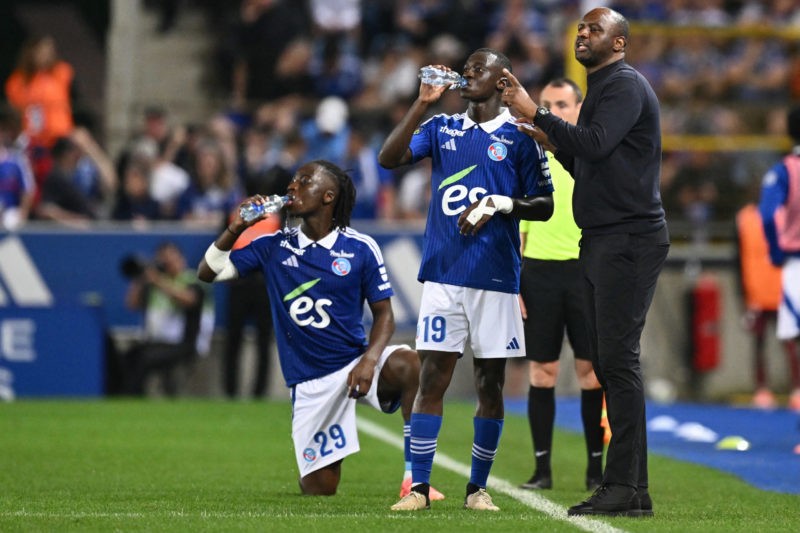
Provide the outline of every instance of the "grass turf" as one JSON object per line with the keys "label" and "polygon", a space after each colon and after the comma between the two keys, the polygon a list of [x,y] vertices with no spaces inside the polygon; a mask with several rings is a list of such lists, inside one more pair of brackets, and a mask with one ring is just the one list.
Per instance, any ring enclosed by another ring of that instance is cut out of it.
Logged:
{"label": "grass turf", "polygon": [[[362,433],[360,453],[344,460],[342,481],[336,497],[316,498],[299,496],[290,433],[290,406],[285,402],[163,401],[23,401],[0,405],[0,531],[268,531],[272,532],[399,531],[431,529],[436,532],[493,531],[577,531],[579,525],[541,513],[502,493],[492,493],[501,513],[473,513],[461,509],[466,478],[435,464],[432,483],[449,497],[444,502],[434,502],[431,512],[399,514],[387,510],[396,501],[403,468],[402,451]],[[760,491],[729,475],[711,469],[654,456],[650,468],[656,516],[651,519],[606,518],[608,525],[631,532],[663,532],[800,531],[800,497]],[[556,432],[553,457],[554,489],[540,493],[558,505],[569,506],[588,496],[583,489],[585,453],[581,434]],[[508,416],[493,475],[516,484],[530,477],[533,464],[527,422],[520,416]],[[447,404],[438,451],[469,465],[473,406],[463,403]],[[402,419],[359,407],[359,414],[401,436]]]}

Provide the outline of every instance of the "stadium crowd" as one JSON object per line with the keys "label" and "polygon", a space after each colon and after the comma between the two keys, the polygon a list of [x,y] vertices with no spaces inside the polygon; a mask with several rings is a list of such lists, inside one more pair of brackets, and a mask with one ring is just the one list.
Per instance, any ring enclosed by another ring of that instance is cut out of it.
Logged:
{"label": "stadium crowd", "polygon": [[[468,51],[487,45],[510,56],[516,76],[536,98],[545,81],[564,74],[571,26],[589,2],[542,0],[439,0],[411,1],[310,0],[301,3],[284,0],[243,0],[239,2],[194,1],[181,8],[209,8],[217,41],[215,94],[220,110],[201,124],[177,124],[168,109],[152,105],[143,112],[140,126],[120,154],[104,152],[101,134],[71,115],[72,88],[80,83],[67,63],[58,59],[57,44],[47,37],[30,40],[22,49],[17,68],[4,84],[7,105],[0,121],[0,161],[4,228],[14,229],[31,217],[75,225],[90,220],[182,220],[215,228],[249,190],[270,190],[285,181],[302,161],[323,157],[351,171],[359,193],[354,219],[419,219],[425,216],[428,172],[425,162],[396,172],[379,167],[376,150],[418,92],[417,69],[428,63],[442,63],[459,70]],[[660,97],[664,136],[783,135],[785,109],[800,97],[800,61],[792,31],[800,21],[800,2],[792,0],[751,1],[624,0],[605,3],[627,17],[634,26],[628,61],[646,76]],[[704,145],[690,140],[665,150],[661,190],[669,220],[686,220],[699,227],[710,221],[732,221],[751,184],[760,178],[780,149],[771,146],[755,151]],[[462,101],[455,90],[445,96],[431,112],[459,112]],[[180,13],[171,13],[171,19],[153,31],[178,31]]]}

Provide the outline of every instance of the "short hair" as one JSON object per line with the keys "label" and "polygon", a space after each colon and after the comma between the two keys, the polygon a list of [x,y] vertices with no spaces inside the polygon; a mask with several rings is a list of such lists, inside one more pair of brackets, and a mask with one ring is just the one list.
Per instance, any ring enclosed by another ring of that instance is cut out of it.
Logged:
{"label": "short hair", "polygon": [[570,79],[565,77],[559,77],[561,78],[556,78],[547,83],[546,86],[552,86],[557,88],[568,87],[572,89],[576,96],[576,103],[581,103],[583,99],[583,95],[581,90],[577,83]]}
{"label": "short hair", "polygon": [[800,143],[800,106],[791,109],[787,114],[787,131],[789,135],[796,143]]}
{"label": "short hair", "polygon": [[482,53],[495,55],[502,68],[506,68],[509,72],[513,72],[512,68],[512,64],[510,60],[506,55],[499,51],[488,47],[484,47],[476,50],[471,54]]}
{"label": "short hair", "polygon": [[337,228],[343,230],[350,225],[350,218],[355,205],[356,197],[356,189],[351,178],[348,173],[336,165],[326,160],[314,160],[311,163],[324,169],[337,183],[339,189],[333,211],[333,228]]}
{"label": "short hair", "polygon": [[621,13],[607,7],[607,13],[613,25],[613,29],[616,34],[614,37],[621,36],[628,40],[630,32],[628,21]]}

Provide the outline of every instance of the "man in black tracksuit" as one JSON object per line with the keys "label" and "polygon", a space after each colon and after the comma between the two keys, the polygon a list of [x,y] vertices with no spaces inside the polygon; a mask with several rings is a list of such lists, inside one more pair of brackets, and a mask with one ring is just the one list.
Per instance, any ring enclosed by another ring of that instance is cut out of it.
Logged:
{"label": "man in black tracksuit", "polygon": [[635,516],[652,515],[652,502],[648,490],[645,402],[640,361],[640,338],[659,274],[668,253],[669,239],[660,196],[661,135],[658,100],[646,79],[624,61],[629,26],[622,15],[607,8],[598,8],[587,13],[579,23],[575,46],[575,58],[587,68],[587,93],[576,126],[564,122],[533,102],[511,73],[505,73],[512,85],[504,92],[504,101],[535,123],[537,140],[552,151],[574,178],[573,213],[582,234],[579,263],[585,280],[594,369],[605,391],[611,436],[602,486],[588,499],[568,509],[570,515],[594,514]]}

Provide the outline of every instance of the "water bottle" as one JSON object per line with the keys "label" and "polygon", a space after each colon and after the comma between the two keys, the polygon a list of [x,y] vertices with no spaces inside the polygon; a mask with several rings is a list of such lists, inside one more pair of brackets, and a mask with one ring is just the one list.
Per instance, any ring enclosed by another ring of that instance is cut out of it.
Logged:
{"label": "water bottle", "polygon": [[455,71],[448,71],[432,66],[426,66],[421,68],[418,76],[423,83],[436,86],[442,86],[449,85],[450,90],[464,88],[467,84],[467,80]]}
{"label": "water bottle", "polygon": [[258,218],[263,214],[276,212],[284,206],[288,200],[288,196],[272,195],[266,198],[266,203],[263,204],[249,203],[240,208],[240,215],[244,221],[249,222]]}

